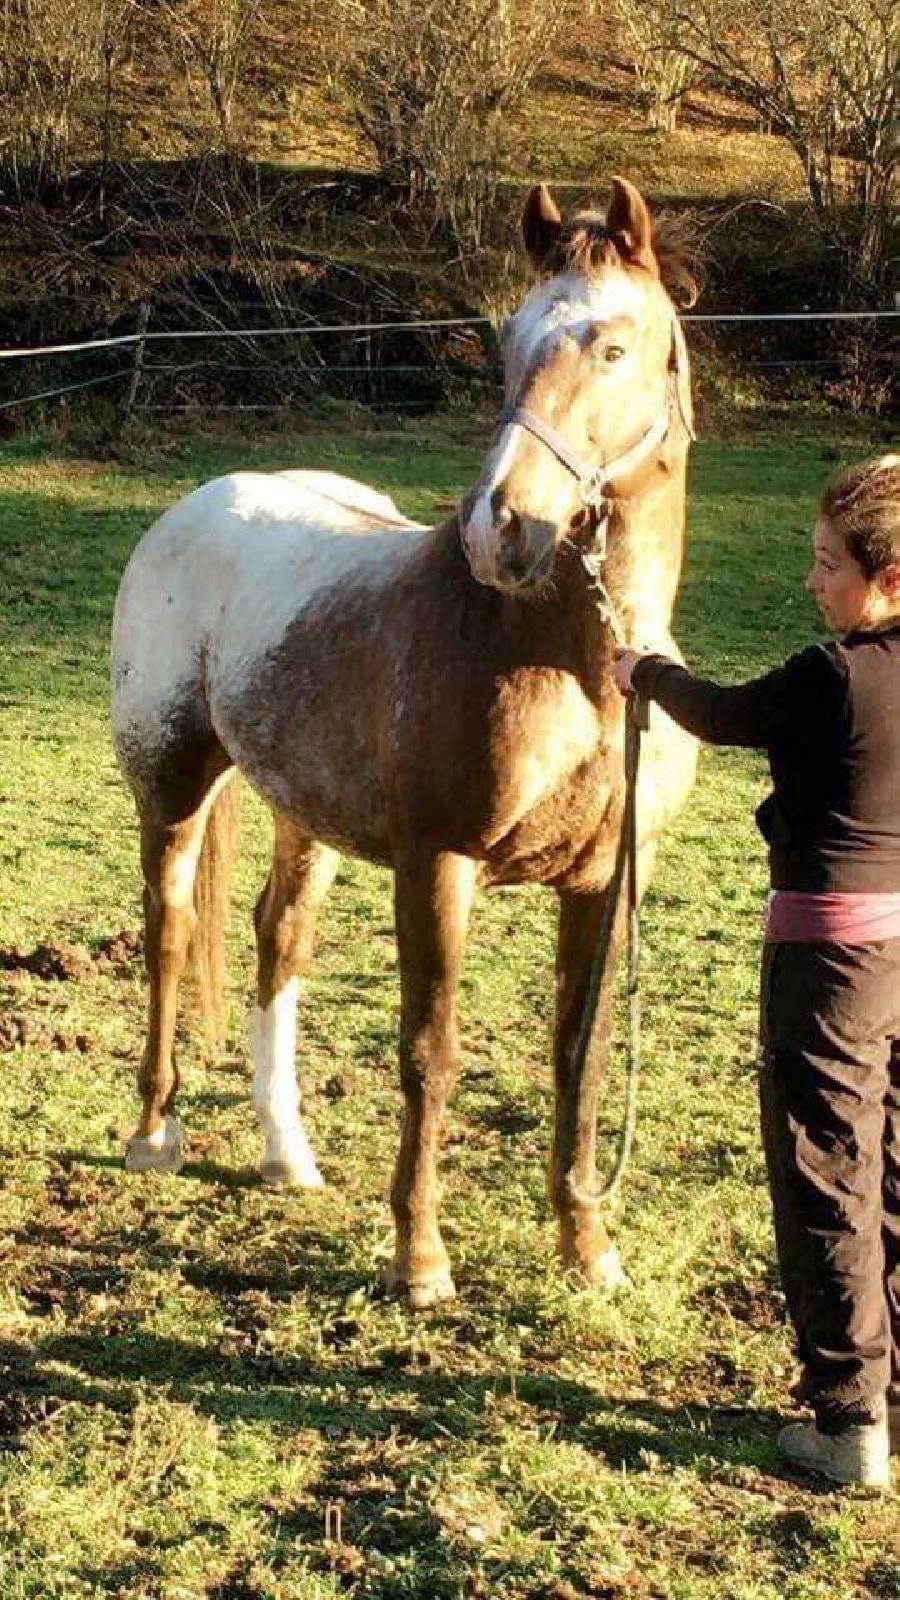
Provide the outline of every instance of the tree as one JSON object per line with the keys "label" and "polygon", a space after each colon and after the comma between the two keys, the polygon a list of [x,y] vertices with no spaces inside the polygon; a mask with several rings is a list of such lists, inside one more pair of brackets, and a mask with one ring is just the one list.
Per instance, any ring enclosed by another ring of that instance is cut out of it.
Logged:
{"label": "tree", "polygon": [[457,0],[449,7],[444,0],[334,0],[337,21],[335,77],[349,85],[361,129],[375,151],[383,175],[402,190],[409,201],[446,226],[464,251],[479,246],[499,178],[504,136],[504,115],[525,96],[566,14],[568,0]]}
{"label": "tree", "polygon": [[104,56],[124,22],[124,0],[0,0],[0,100],[5,128],[3,143],[4,164],[21,192],[36,192],[46,180],[55,181],[66,172],[74,123],[101,82]]}
{"label": "tree", "polygon": [[750,20],[741,0],[679,0],[683,44],[697,63],[708,70],[726,92],[755,109],[771,129],[786,138],[802,162],[817,223],[837,252],[841,263],[839,293],[877,304],[887,281],[889,237],[896,195],[898,87],[900,56],[900,15],[893,0],[842,0],[837,8],[828,0],[769,0]]}
{"label": "tree", "polygon": [[249,39],[260,10],[261,0],[168,0],[168,13],[174,30],[181,43],[185,63],[188,70],[192,62],[199,65],[222,141],[227,144],[231,139],[236,96],[244,67]]}
{"label": "tree", "polygon": [[617,31],[619,47],[623,50],[634,73],[640,99],[645,109],[649,126],[655,130],[671,132],[675,129],[680,100],[697,74],[697,62],[683,49],[681,37],[683,24],[670,0],[612,0],[610,14]]}

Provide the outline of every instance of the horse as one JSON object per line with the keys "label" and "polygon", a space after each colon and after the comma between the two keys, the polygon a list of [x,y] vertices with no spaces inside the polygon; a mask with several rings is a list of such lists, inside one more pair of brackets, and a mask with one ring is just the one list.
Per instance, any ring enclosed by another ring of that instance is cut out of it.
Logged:
{"label": "horse", "polygon": [[[112,644],[112,726],[118,762],[138,806],[150,1018],[138,1080],[142,1111],[124,1158],[130,1170],[178,1171],[184,1158],[173,1047],[179,979],[205,917],[212,951],[231,781],[240,772],[274,815],[272,868],[255,908],[258,980],[249,1026],[265,1182],[311,1188],[323,1183],[303,1121],[295,1065],[296,1005],[301,977],[312,956],[316,920],[343,851],[393,869],[401,997],[399,1059],[405,1114],[390,1194],[397,1243],[387,1285],[418,1309],[456,1293],[439,1225],[437,1166],[446,1101],[459,1064],[457,990],[472,899],[478,889],[535,882],[555,890],[559,906],[553,1054],[555,1114],[549,1184],[563,1266],[598,1286],[622,1280],[594,1182],[597,1104],[611,1027],[612,983],[622,923],[616,866],[623,811],[624,704],[612,681],[612,613],[631,640],[678,655],[669,627],[682,559],[686,456],[692,435],[688,365],[675,299],[689,281],[684,260],[633,184],[613,178],[609,207],[563,217],[544,184],[530,191],[520,226],[538,280],[501,333],[506,405],[475,482],[451,518],[435,528],[407,522],[387,496],[332,474],[238,472],[203,485],[166,512],[135,547],[117,595]],[[659,834],[684,802],[694,778],[695,744],[654,707],[639,776],[638,878],[644,892]],[[595,944],[607,927],[591,1047],[576,1050]],[[600,607],[585,566],[602,533],[606,546]]]}

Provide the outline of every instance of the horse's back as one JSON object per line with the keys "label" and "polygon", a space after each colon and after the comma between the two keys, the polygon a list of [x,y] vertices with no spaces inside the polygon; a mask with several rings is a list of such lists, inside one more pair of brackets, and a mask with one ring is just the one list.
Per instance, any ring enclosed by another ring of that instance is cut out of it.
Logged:
{"label": "horse's back", "polygon": [[404,516],[389,495],[360,482],[330,471],[314,469],[289,469],[277,473],[279,479],[294,485],[302,492],[326,500],[343,509],[361,513],[368,518],[374,518],[383,524],[410,527],[420,526]]}
{"label": "horse's back", "polygon": [[411,554],[417,526],[406,521],[388,497],[336,474],[240,472],[206,483],[165,512],[140,540],[126,569],[116,601],[112,646],[112,711],[115,745],[126,772],[143,762],[150,749],[213,729],[212,706],[220,689],[251,674],[257,661],[276,650],[287,629],[305,609],[339,604],[341,594],[362,584],[371,589],[389,584]]}

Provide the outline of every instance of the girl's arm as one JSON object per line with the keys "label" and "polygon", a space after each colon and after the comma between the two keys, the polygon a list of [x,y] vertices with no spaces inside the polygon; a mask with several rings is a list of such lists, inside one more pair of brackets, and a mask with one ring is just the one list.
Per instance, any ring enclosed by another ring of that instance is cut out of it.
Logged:
{"label": "girl's arm", "polygon": [[842,713],[846,684],[843,666],[833,650],[815,645],[790,658],[783,666],[743,684],[729,687],[695,676],[666,656],[617,651],[616,677],[621,689],[632,688],[645,698],[655,700],[682,728],[709,743],[765,748],[778,738],[806,738],[823,723]]}

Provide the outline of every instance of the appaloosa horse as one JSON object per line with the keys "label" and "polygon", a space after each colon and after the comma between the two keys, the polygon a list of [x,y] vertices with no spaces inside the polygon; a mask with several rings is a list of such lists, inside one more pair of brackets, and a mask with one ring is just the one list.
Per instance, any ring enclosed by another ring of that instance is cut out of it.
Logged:
{"label": "appaloosa horse", "polygon": [[[526,246],[542,277],[503,332],[507,406],[477,482],[454,517],[434,530],[407,523],[385,496],[324,473],[237,473],[199,488],[164,515],[135,549],[117,597],[112,664],[115,750],[139,808],[150,994],[148,1039],[139,1078],[143,1109],[125,1160],[130,1169],[177,1171],[182,1159],[173,1050],[177,987],[195,925],[195,877],[205,833],[209,844],[230,777],[239,770],[274,811],[273,868],[257,905],[258,984],[250,1028],[265,1180],[311,1186],[322,1183],[300,1115],[294,1058],[298,978],[311,957],[316,916],[343,850],[393,868],[401,982],[400,1067],[406,1112],[391,1193],[397,1236],[391,1282],[421,1306],[454,1292],[438,1221],[437,1160],[445,1105],[458,1060],[457,989],[470,906],[477,887],[535,882],[551,886],[560,898],[554,1056],[556,1117],[549,1182],[564,1263],[595,1283],[614,1281],[620,1271],[594,1192],[596,1107],[607,1036],[618,918],[606,918],[623,809],[623,704],[611,678],[611,631],[589,588],[582,556],[607,512],[606,588],[630,638],[673,653],[669,624],[681,560],[690,405],[686,356],[670,290],[688,279],[633,186],[615,179],[608,212],[562,219],[545,187],[532,191],[522,219]],[[641,769],[639,801],[641,882],[645,882],[657,834],[685,799],[694,775],[694,745],[655,709]],[[612,923],[591,1050],[574,1049],[598,929]]]}

